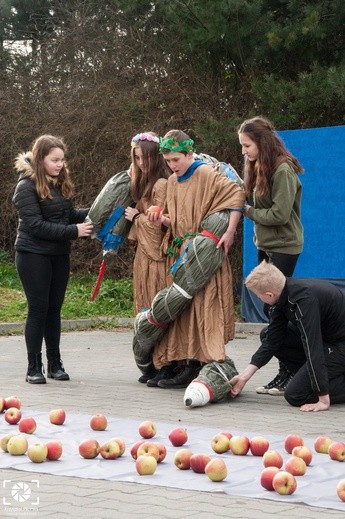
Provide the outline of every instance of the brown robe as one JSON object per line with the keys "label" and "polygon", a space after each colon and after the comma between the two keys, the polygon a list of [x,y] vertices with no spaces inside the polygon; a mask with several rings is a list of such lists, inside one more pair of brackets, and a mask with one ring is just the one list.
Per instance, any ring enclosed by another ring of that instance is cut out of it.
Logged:
{"label": "brown robe", "polygon": [[157,292],[167,285],[167,257],[162,248],[162,242],[164,235],[161,226],[149,222],[145,212],[152,205],[157,205],[163,208],[165,204],[166,194],[167,180],[162,178],[157,181],[153,189],[151,200],[143,199],[139,201],[136,207],[141,213],[139,217],[135,219],[129,234],[128,238],[137,242],[136,252],[133,264],[133,275],[134,309],[136,314],[146,308],[150,308],[153,299]]}
{"label": "brown robe", "polygon": [[[234,337],[234,316],[232,274],[228,255],[226,255],[220,268],[212,277],[204,288],[195,295],[190,306],[175,321],[170,324],[168,331],[159,344],[155,348],[153,354],[153,361],[157,370],[175,360],[193,359],[206,363],[213,360],[224,361],[225,357],[225,344]],[[245,199],[244,191],[234,182],[214,171],[211,167],[203,165],[198,167],[192,176],[184,182],[178,182],[175,173],[168,179],[166,211],[171,221],[170,232],[170,237],[181,236],[188,232],[197,232],[201,230],[201,222],[208,215],[227,209],[238,209],[243,207]]]}

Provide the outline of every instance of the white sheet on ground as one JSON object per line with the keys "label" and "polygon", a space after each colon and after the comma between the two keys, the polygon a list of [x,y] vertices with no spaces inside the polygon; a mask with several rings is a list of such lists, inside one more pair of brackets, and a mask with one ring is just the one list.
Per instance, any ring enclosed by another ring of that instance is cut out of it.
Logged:
{"label": "white sheet on ground", "polygon": [[[345,477],[345,463],[331,460],[328,455],[315,453],[313,447],[314,438],[304,438],[305,444],[313,450],[313,460],[305,475],[297,478],[297,491],[291,496],[281,496],[273,491],[265,491],[260,484],[260,475],[263,469],[262,458],[253,456],[249,453],[245,456],[236,456],[230,453],[218,455],[211,449],[211,439],[219,430],[188,425],[180,423],[175,424],[187,428],[189,439],[185,447],[191,449],[193,453],[204,453],[213,458],[222,457],[226,463],[228,470],[228,477],[221,483],[212,482],[203,474],[197,474],[190,470],[180,471],[173,463],[174,454],[180,447],[172,447],[168,438],[169,431],[176,425],[157,422],[157,435],[151,441],[163,442],[167,449],[167,458],[157,466],[156,474],[149,476],[139,476],[136,472],[135,463],[130,454],[130,446],[141,438],[138,432],[139,421],[119,419],[108,416],[108,428],[100,432],[92,431],[89,425],[90,416],[81,414],[69,414],[64,425],[58,426],[50,424],[47,412],[23,412],[23,416],[33,416],[38,424],[34,434],[27,436],[29,445],[38,441],[43,442],[58,438],[63,444],[63,455],[59,461],[47,461],[39,464],[33,463],[25,456],[14,456],[0,451],[0,468],[10,468],[18,470],[83,478],[130,482],[190,490],[213,492],[223,492],[233,496],[267,499],[292,503],[303,503],[308,505],[345,511],[345,503],[340,500],[336,493],[336,484]],[[126,444],[126,451],[123,456],[115,460],[104,460],[100,456],[89,461],[79,456],[78,446],[81,441],[88,438],[96,438],[100,444],[116,436],[122,437]],[[244,431],[232,430],[230,425],[228,431],[234,434],[246,435],[250,438],[259,435],[264,436],[270,441],[270,450],[279,450],[285,461],[291,456],[284,451],[284,437],[274,436],[261,431]],[[0,414],[0,438],[9,432],[18,432],[17,426],[7,424]]]}

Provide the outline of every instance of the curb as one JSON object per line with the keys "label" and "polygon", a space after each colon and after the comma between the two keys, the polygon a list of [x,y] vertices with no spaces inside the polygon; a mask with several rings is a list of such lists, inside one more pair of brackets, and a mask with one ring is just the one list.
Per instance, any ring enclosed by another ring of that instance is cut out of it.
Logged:
{"label": "curb", "polygon": [[[133,328],[134,322],[134,318],[126,318],[96,317],[98,318],[71,320],[62,320],[62,332],[75,331],[80,331],[94,329],[101,329],[105,327],[111,327],[118,328],[120,327]],[[259,334],[263,327],[266,326],[266,323],[253,323],[237,322],[235,325],[235,332],[238,333]],[[25,322],[18,322],[16,323],[0,323],[0,336],[20,334],[24,334],[24,330]]]}

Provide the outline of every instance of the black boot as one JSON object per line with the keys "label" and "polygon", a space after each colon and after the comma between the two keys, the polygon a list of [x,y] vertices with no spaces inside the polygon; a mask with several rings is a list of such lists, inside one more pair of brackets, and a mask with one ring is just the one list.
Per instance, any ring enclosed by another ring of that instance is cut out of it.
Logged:
{"label": "black boot", "polygon": [[43,367],[41,353],[37,354],[28,354],[28,368],[26,376],[26,381],[33,384],[46,384],[46,379],[43,374]]}
{"label": "black boot", "polygon": [[147,380],[147,386],[150,387],[158,387],[158,382],[164,380],[170,379],[175,376],[176,372],[175,363],[172,363],[174,364],[164,366],[157,372],[155,376]]}
{"label": "black boot", "polygon": [[138,382],[141,383],[146,384],[148,380],[154,378],[157,373],[158,373],[156,369],[155,369],[153,365],[147,372],[142,374],[138,379]]}
{"label": "black boot", "polygon": [[53,360],[48,360],[48,372],[47,374],[48,378],[52,378],[56,380],[59,380],[63,381],[68,380],[70,379],[69,375],[65,372],[62,362],[60,358],[57,358]]}
{"label": "black boot", "polygon": [[173,378],[165,379],[158,381],[157,385],[161,388],[170,388],[174,389],[185,388],[196,378],[201,368],[200,362],[196,361],[187,361],[187,363],[179,366],[177,373]]}

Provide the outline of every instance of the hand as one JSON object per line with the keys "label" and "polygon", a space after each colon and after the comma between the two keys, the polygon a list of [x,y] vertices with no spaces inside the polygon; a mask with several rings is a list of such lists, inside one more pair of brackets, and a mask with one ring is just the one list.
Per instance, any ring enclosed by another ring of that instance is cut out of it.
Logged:
{"label": "hand", "polygon": [[319,401],[315,403],[301,405],[300,410],[303,412],[313,412],[324,411],[328,410],[330,406],[330,402],[329,395],[324,395],[319,397]]}
{"label": "hand", "polygon": [[147,210],[146,213],[149,221],[153,223],[161,223],[162,209],[158,206],[151,205]]}
{"label": "hand", "polygon": [[135,215],[139,214],[139,211],[135,208],[133,208],[129,206],[127,207],[126,208],[124,214],[126,219],[132,222]]}
{"label": "hand", "polygon": [[235,375],[230,381],[230,383],[232,387],[230,391],[230,395],[233,399],[234,398],[240,394],[242,390],[246,383],[246,381],[239,376],[241,375]]}
{"label": "hand", "polygon": [[248,211],[251,207],[250,205],[246,204],[243,209],[243,212],[244,216],[247,216]]}
{"label": "hand", "polygon": [[222,236],[219,241],[216,248],[219,248],[223,246],[225,254],[227,254],[234,241],[234,233],[227,231],[222,235]]}
{"label": "hand", "polygon": [[78,238],[81,237],[88,237],[92,234],[94,226],[92,222],[85,222],[77,224],[78,234]]}

